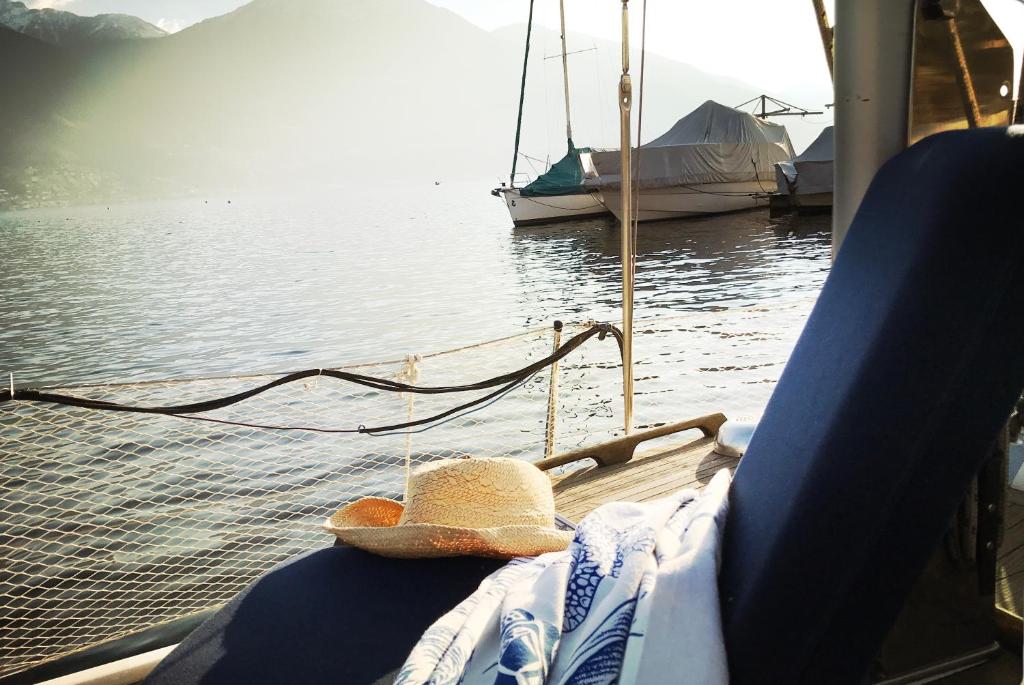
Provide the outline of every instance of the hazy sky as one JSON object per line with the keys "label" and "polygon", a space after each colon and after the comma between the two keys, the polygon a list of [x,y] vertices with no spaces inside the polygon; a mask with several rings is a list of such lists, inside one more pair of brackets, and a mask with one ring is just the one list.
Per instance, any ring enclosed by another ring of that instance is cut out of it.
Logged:
{"label": "hazy sky", "polygon": [[[713,73],[726,74],[771,89],[788,89],[795,84],[827,87],[827,73],[810,2],[804,0],[770,4],[760,0],[720,0],[716,2],[679,2],[675,0],[651,0],[648,10],[648,49]],[[247,0],[28,0],[33,7],[51,6],[82,14],[121,12],[135,15],[173,32],[210,16],[220,15],[244,4]],[[453,11],[485,29],[526,22],[529,4],[527,0],[428,0]],[[620,4],[614,0],[566,0],[568,30],[614,40],[619,38]],[[558,0],[535,0],[535,22],[554,29],[558,27]],[[642,0],[630,2],[635,41],[639,46]],[[831,11],[832,0],[825,1]]]}
{"label": "hazy sky", "polygon": [[[647,49],[716,74],[729,75],[772,91],[827,92],[829,88],[827,72],[810,2],[805,0],[769,3],[762,0],[720,0],[716,2],[679,2],[675,0],[651,0],[648,9]],[[117,12],[132,13],[173,32],[203,19],[230,11],[248,0],[29,0],[29,5],[57,7],[82,14]],[[620,4],[614,0],[565,0],[568,30],[614,40],[620,37]],[[528,0],[428,0],[453,11],[487,30],[527,21]],[[550,28],[558,28],[558,2],[554,0],[535,1],[535,22]],[[1024,24],[1024,3],[1007,0],[983,0],[997,16],[1007,16],[1005,6]],[[630,2],[633,41],[638,46],[643,0]],[[834,0],[825,0],[829,13],[833,14]]]}
{"label": "hazy sky", "polygon": [[[728,75],[770,89],[785,89],[797,84],[815,84],[828,89],[828,75],[811,3],[806,0],[770,3],[763,0],[719,0],[715,2],[680,2],[676,0],[650,0],[647,10],[647,49],[713,73]],[[621,4],[613,0],[566,0],[567,29],[615,41],[621,37]],[[449,8],[482,27],[489,28],[526,21],[529,3],[525,0],[430,0],[433,4]],[[557,0],[538,0],[535,4],[535,22],[557,30],[559,24]],[[630,5],[631,41],[639,48],[643,0],[633,0]],[[827,8],[832,11],[833,0],[826,0]]]}

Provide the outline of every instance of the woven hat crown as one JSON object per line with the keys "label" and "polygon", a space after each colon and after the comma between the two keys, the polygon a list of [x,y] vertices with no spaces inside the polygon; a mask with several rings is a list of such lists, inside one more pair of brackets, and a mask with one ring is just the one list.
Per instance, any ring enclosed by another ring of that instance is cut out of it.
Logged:
{"label": "woven hat crown", "polygon": [[512,459],[488,458],[470,458],[434,462],[417,468],[411,473],[405,507],[399,525],[416,523],[473,528],[489,528],[514,525],[554,526],[554,504],[550,481],[546,475],[529,463]]}

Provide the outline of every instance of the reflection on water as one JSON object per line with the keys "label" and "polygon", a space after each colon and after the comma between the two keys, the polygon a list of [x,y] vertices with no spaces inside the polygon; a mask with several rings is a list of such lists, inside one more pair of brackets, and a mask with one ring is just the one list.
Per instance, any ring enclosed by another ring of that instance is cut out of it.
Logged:
{"label": "reflection on water", "polygon": [[[479,186],[448,184],[421,188],[345,191],[322,197],[199,199],[157,204],[0,214],[0,292],[0,372],[14,372],[20,383],[134,380],[338,365],[438,350],[502,336],[552,320],[615,319],[619,318],[619,235],[611,219],[512,231],[504,207]],[[827,219],[816,217],[772,223],[764,210],[702,219],[647,224],[639,226],[636,317],[744,306],[817,293],[828,265]]]}
{"label": "reflection on water", "polygon": [[[738,307],[816,294],[827,271],[829,251],[828,217],[789,217],[769,221],[766,210],[639,225],[636,244],[638,254],[635,292],[637,318]],[[548,316],[561,310],[570,318],[585,316],[615,321],[621,314],[621,242],[617,224],[610,218],[517,231],[512,241],[517,270],[525,287],[539,286],[533,294],[538,309]]]}

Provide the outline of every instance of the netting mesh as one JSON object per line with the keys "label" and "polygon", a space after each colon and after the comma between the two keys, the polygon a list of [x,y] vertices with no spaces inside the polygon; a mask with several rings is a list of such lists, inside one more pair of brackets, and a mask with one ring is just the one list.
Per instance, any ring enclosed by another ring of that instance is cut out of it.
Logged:
{"label": "netting mesh", "polygon": [[[401,497],[407,465],[461,454],[537,459],[544,456],[550,370],[545,369],[504,399],[423,432],[378,436],[271,430],[197,422],[175,417],[108,412],[17,401],[0,404],[0,677],[82,649],[222,605],[255,578],[288,557],[332,543],[319,527],[321,520],[346,502],[367,495]],[[812,303],[800,301],[756,309],[740,309],[638,321],[635,328],[636,424],[641,427],[720,410],[733,417],[756,415],[767,399]],[[366,389],[323,377],[280,387],[208,416],[231,421],[327,428],[383,425],[434,414],[481,394],[414,396]],[[554,443],[556,452],[607,439],[621,428],[621,370],[617,348],[611,337],[591,340],[559,364]],[[448,385],[476,381],[519,368],[552,352],[552,332],[547,328],[440,354],[354,367],[357,373],[426,385]],[[151,405],[179,404],[228,395],[268,381],[270,377],[247,377],[53,388],[54,392],[128,404]],[[564,340],[587,325],[566,326]]]}

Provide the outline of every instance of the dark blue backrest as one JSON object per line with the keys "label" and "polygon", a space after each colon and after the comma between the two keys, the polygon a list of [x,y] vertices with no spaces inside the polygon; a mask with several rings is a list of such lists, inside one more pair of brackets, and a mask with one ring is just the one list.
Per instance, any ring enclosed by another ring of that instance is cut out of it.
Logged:
{"label": "dark blue backrest", "polygon": [[938,134],[920,142],[887,163],[876,176],[860,208],[817,303],[735,475],[725,537],[721,586],[727,651],[734,683],[854,683],[864,677],[907,593],[929,557],[1024,385],[1024,136],[1012,137],[1004,128]]}

